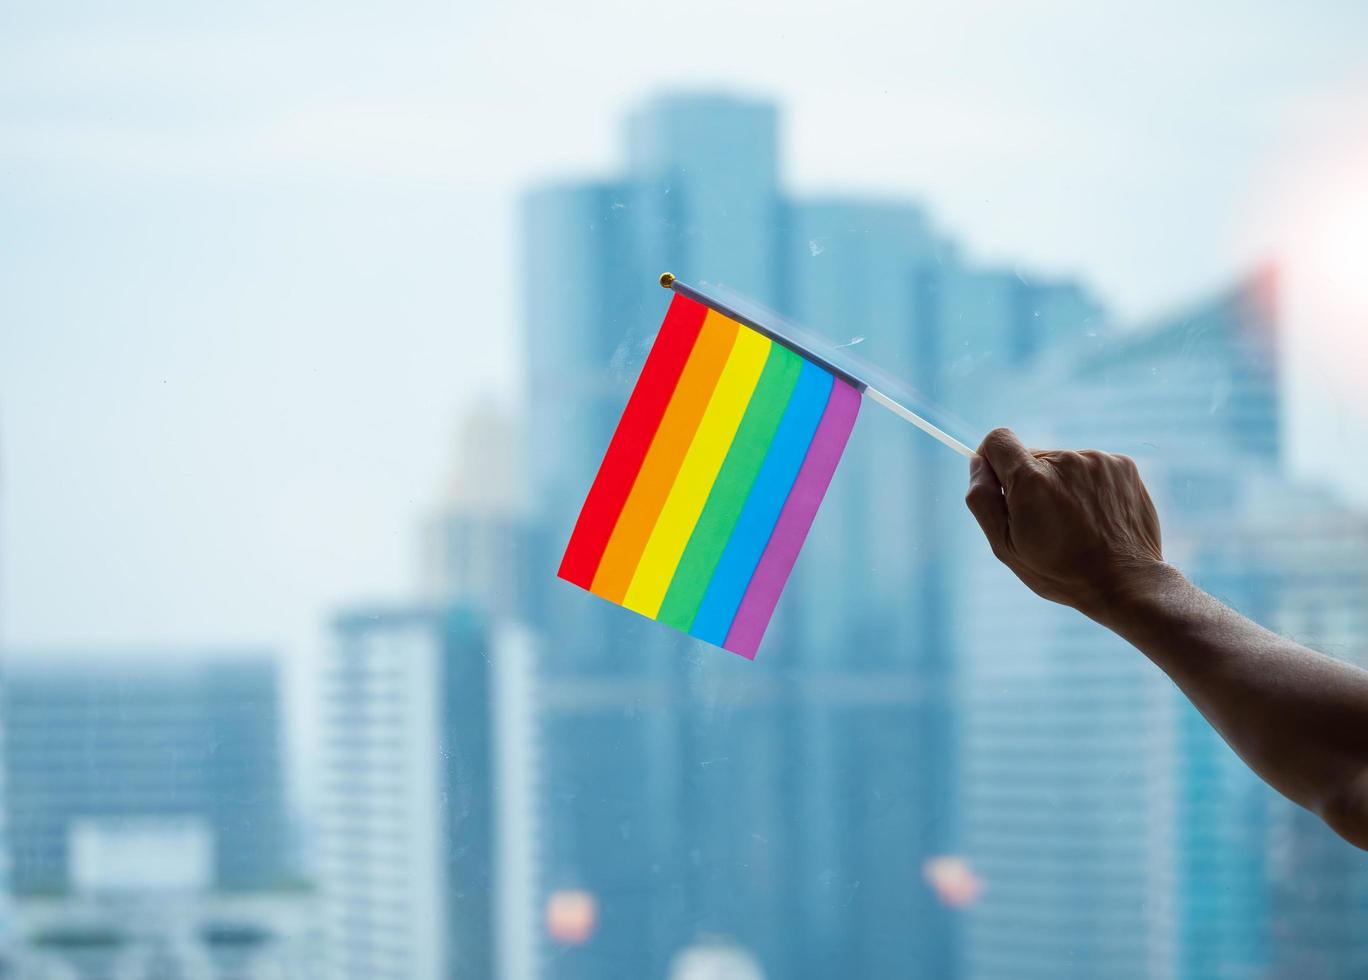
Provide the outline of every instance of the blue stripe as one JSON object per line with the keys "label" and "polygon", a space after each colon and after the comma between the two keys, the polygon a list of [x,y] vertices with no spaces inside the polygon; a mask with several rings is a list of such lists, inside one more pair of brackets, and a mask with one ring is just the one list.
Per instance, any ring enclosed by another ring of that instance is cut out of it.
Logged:
{"label": "blue stripe", "polygon": [[698,610],[689,629],[690,634],[718,646],[722,645],[807,453],[825,409],[833,386],[833,375],[805,360],[799,378],[729,540],[718,562]]}

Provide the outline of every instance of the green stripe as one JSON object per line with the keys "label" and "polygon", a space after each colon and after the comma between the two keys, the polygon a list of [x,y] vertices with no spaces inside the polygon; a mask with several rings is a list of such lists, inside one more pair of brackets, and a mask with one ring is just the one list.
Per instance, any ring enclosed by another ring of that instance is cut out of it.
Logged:
{"label": "green stripe", "polygon": [[689,629],[763,462],[798,379],[802,364],[802,358],[776,342],[772,348],[735,436],[673,577],[656,619],[684,631]]}

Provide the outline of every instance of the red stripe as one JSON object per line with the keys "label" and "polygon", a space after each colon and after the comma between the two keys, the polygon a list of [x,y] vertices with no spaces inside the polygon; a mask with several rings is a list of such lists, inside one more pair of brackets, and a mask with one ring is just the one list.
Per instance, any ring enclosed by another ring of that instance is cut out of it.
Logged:
{"label": "red stripe", "polygon": [[676,293],[610,443],[578,519],[558,572],[559,577],[589,590],[610,537],[633,486],[700,331],[707,307]]}

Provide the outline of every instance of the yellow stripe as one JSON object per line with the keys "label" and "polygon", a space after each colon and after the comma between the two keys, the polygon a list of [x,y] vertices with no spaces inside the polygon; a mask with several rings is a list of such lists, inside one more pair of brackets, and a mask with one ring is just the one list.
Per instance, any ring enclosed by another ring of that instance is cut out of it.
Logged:
{"label": "yellow stripe", "polygon": [[622,604],[627,608],[655,618],[751,398],[770,351],[771,341],[756,332],[742,327],[738,336],[639,562]]}

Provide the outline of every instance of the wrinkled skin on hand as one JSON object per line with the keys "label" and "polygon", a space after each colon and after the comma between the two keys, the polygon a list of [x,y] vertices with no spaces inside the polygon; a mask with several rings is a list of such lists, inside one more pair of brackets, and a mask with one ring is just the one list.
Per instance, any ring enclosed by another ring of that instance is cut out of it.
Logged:
{"label": "wrinkled skin on hand", "polygon": [[995,429],[984,439],[970,465],[970,483],[965,502],[986,535],[994,554],[1038,595],[1098,618],[1110,605],[1126,600],[1150,569],[1163,565],[1160,522],[1153,503],[1131,458],[1090,450],[1027,450],[1009,429]]}

